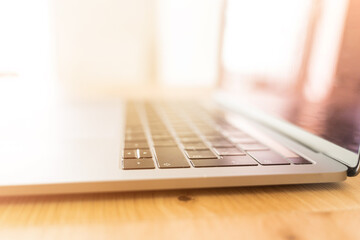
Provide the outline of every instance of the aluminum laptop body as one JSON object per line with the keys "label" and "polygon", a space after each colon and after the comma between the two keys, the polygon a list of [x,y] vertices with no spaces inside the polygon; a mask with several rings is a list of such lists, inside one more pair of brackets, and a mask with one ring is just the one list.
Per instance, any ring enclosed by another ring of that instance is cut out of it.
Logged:
{"label": "aluminum laptop body", "polygon": [[[198,188],[338,182],[357,174],[359,159],[358,149],[360,141],[360,110],[358,106],[360,80],[357,68],[352,67],[359,59],[359,50],[353,43],[358,36],[352,34],[351,24],[357,19],[347,5],[333,6],[331,0],[322,7],[312,4],[303,7],[303,15],[293,19],[280,10],[273,20],[257,22],[267,31],[257,33],[248,28],[246,22],[252,21],[254,27],[260,15],[264,14],[256,3],[244,6],[238,1],[228,1],[222,40],[220,81],[215,93],[211,97],[167,99],[160,96],[151,96],[145,99],[75,98],[61,92],[60,87],[53,85],[38,93],[27,92],[24,79],[14,78],[3,84],[1,101],[2,111],[0,146],[0,195],[48,194]],[[339,27],[327,34],[335,39],[324,52],[333,51],[333,55],[320,59],[323,53],[313,50],[321,47],[322,24],[335,18]],[[260,42],[259,37],[270,33],[281,37],[268,36]],[[279,39],[289,39],[289,44],[279,43]],[[295,24],[299,32],[290,32]],[[298,33],[307,35],[298,41]],[[285,46],[287,50],[279,54]],[[253,13],[247,15],[242,11]]]}

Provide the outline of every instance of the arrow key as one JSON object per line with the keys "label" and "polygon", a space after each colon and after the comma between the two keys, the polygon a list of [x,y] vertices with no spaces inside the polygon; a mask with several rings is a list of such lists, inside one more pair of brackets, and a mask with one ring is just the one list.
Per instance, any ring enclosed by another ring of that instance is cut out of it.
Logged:
{"label": "arrow key", "polygon": [[150,158],[147,158],[143,159],[124,159],[123,162],[123,168],[124,170],[137,169],[153,169],[155,168],[153,160]]}
{"label": "arrow key", "polygon": [[152,155],[149,149],[138,149],[139,158],[152,158]]}

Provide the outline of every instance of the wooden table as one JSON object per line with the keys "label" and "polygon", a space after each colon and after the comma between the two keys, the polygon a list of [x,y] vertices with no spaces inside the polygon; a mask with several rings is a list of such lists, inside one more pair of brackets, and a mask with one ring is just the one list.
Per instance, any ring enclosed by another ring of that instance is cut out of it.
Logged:
{"label": "wooden table", "polygon": [[0,198],[0,239],[139,239],[280,239],[360,239],[360,177],[355,177],[341,183],[288,186],[278,186],[211,189],[141,192],[71,195],[43,196],[9,197]]}

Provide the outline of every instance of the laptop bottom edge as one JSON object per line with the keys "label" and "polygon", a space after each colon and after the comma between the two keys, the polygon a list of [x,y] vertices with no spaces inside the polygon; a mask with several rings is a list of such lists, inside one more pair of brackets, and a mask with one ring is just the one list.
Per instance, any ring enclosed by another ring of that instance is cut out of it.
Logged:
{"label": "laptop bottom edge", "polygon": [[242,176],[220,177],[213,177],[207,178],[201,177],[197,178],[171,179],[138,180],[90,182],[59,183],[49,184],[20,185],[12,186],[0,186],[0,196],[35,195],[47,195],[60,194],[83,193],[116,192],[163,190],[186,189],[209,188],[232,187],[258,186],[275,185],[309,184],[314,183],[324,183],[341,182],[347,179],[346,170],[343,171],[326,173],[296,174],[270,175],[256,176]]}

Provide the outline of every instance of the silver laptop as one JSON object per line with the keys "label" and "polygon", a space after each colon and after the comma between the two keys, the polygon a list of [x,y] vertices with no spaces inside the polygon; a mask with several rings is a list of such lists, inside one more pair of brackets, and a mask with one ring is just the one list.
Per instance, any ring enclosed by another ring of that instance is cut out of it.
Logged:
{"label": "silver laptop", "polygon": [[[255,3],[242,6],[243,1],[229,1],[225,10],[221,44],[221,72],[216,92],[211,98],[168,100],[164,98],[141,100],[76,100],[52,93],[46,100],[35,94],[27,101],[10,99],[7,108],[2,109],[5,122],[0,139],[0,195],[47,194],[197,188],[231,187],[246,186],[337,182],[358,174],[360,133],[360,73],[357,64],[360,58],[359,38],[357,24],[359,19],[355,9],[336,1],[324,1],[311,5],[311,11],[303,11],[294,5],[293,12],[278,12],[265,21],[263,16],[271,6],[260,6]],[[288,19],[289,14],[300,16]]]}

